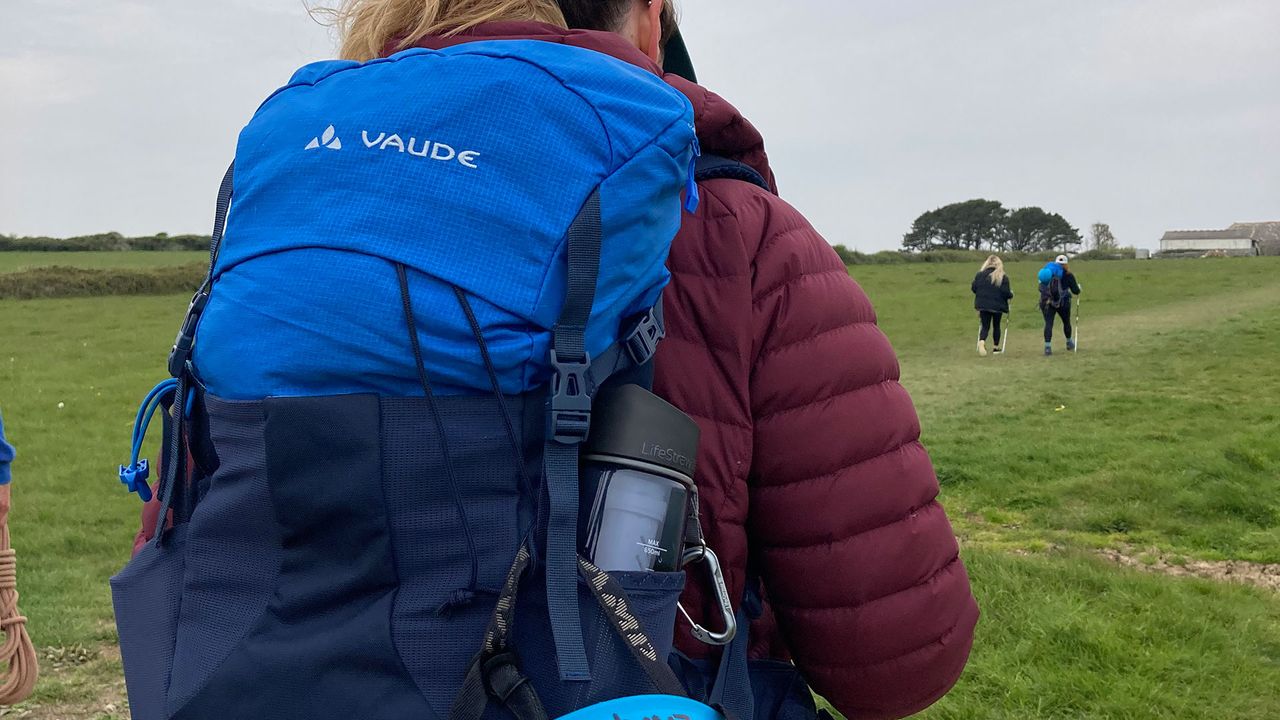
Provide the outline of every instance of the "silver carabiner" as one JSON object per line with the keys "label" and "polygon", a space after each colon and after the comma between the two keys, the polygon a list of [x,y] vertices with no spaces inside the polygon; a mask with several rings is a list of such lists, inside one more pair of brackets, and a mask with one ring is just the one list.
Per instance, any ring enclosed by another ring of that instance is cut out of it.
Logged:
{"label": "silver carabiner", "polygon": [[735,637],[738,629],[735,614],[730,600],[721,565],[715,553],[706,544],[687,549],[682,558],[682,566],[686,566],[699,562],[705,562],[711,574],[714,594],[721,612],[725,630],[718,632],[713,632],[696,623],[682,605],[678,603],[677,608],[692,627],[692,633],[694,637],[705,644],[716,646],[728,645]]}

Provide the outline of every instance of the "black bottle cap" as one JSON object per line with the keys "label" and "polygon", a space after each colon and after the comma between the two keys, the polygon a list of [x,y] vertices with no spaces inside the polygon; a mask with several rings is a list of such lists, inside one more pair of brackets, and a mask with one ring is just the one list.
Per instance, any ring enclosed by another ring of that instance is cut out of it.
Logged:
{"label": "black bottle cap", "polygon": [[601,391],[593,403],[593,414],[590,436],[584,448],[584,455],[611,456],[664,468],[692,480],[694,475],[700,431],[693,419],[662,399],[637,385],[625,385]]}

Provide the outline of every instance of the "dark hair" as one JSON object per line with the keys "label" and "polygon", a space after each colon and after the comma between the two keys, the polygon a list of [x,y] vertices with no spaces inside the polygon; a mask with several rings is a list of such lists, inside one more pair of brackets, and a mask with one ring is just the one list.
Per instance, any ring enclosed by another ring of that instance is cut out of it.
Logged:
{"label": "dark hair", "polygon": [[[570,29],[586,29],[612,32],[618,30],[625,20],[628,9],[638,0],[558,0],[558,4]],[[656,2],[663,2],[661,43],[664,47],[678,28],[675,10],[671,0],[652,0]]]}

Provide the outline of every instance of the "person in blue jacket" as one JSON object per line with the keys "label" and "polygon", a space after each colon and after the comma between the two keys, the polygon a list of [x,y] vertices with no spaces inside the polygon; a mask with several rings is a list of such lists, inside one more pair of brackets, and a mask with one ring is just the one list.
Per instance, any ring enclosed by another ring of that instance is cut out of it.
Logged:
{"label": "person in blue jacket", "polygon": [[1071,321],[1071,295],[1081,295],[1081,288],[1074,274],[1070,270],[1067,255],[1059,255],[1053,262],[1046,265],[1039,273],[1040,307],[1045,320],[1044,333],[1044,355],[1052,355],[1052,340],[1055,318],[1061,318],[1068,352],[1075,350],[1075,337]]}
{"label": "person in blue jacket", "polygon": [[14,448],[6,442],[4,434],[3,423],[3,418],[0,414],[0,485],[5,485],[9,483],[11,479],[10,465],[15,455]]}

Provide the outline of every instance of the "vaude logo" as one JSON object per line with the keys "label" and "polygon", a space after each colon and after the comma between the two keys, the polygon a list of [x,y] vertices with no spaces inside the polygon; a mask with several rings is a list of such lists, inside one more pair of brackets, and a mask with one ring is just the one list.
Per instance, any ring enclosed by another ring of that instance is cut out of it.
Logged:
{"label": "vaude logo", "polygon": [[312,150],[322,147],[327,149],[336,151],[341,150],[343,146],[341,140],[336,135],[335,127],[331,125],[324,131],[323,135],[312,139],[305,149]]}
{"label": "vaude logo", "polygon": [[[469,150],[459,151],[452,146],[445,143],[426,140],[421,141],[416,137],[409,137],[407,141],[400,135],[381,132],[374,135],[367,130],[361,130],[362,143],[365,149],[387,152],[396,152],[439,162],[455,162],[469,169],[479,169],[476,161],[481,153]],[[342,150],[343,146],[334,126],[330,125],[321,136],[313,138],[305,149],[309,151],[323,147],[332,150]]]}

